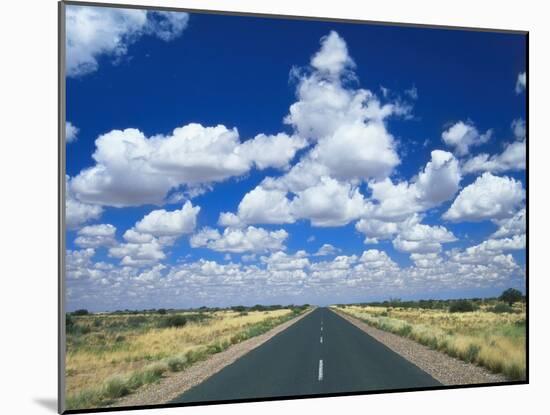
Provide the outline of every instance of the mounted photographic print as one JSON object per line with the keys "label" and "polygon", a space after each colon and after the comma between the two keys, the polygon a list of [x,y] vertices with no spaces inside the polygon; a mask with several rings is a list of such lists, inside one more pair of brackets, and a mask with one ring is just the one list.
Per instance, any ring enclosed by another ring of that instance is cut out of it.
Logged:
{"label": "mounted photographic print", "polygon": [[404,391],[528,383],[527,138],[528,32],[431,26],[75,2],[59,3],[60,64],[60,336],[59,411],[67,413]]}

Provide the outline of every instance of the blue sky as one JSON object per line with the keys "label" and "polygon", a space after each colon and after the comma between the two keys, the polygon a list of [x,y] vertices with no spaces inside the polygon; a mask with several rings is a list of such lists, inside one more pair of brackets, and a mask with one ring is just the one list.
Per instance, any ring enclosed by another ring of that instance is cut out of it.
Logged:
{"label": "blue sky", "polygon": [[69,309],[86,308],[93,310],[268,303],[327,303],[379,300],[391,297],[424,298],[496,295],[509,286],[524,289],[525,259],[525,36],[512,34],[354,24],[89,7],[67,6],[67,293]]}

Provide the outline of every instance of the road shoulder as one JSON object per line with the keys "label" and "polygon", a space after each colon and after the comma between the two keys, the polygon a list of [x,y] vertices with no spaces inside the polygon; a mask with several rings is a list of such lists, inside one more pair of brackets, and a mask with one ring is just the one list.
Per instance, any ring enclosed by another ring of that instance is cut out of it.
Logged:
{"label": "road shoulder", "polygon": [[456,385],[483,384],[501,382],[506,382],[507,380],[502,374],[494,374],[483,368],[457,359],[435,350],[429,348],[414,341],[373,327],[356,318],[337,310],[329,309],[378,341],[396,353],[400,355],[433,377],[444,385]]}

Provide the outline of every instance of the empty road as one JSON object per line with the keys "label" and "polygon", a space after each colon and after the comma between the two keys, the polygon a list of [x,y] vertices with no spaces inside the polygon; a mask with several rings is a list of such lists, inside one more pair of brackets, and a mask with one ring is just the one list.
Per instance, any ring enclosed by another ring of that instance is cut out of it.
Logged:
{"label": "empty road", "polygon": [[441,384],[414,365],[327,308],[318,308],[285,330],[239,359],[202,383],[187,391],[173,401],[181,403],[189,402],[227,400],[350,392],[396,389],[437,386]]}

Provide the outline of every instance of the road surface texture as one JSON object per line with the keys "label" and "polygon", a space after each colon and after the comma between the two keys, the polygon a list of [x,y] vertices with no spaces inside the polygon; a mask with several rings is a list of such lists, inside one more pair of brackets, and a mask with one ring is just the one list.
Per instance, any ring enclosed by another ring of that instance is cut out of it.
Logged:
{"label": "road surface texture", "polygon": [[367,334],[327,308],[318,308],[296,323],[203,382],[187,391],[173,401],[178,403],[292,396],[293,395],[307,395],[440,386],[441,384],[429,375]]}

